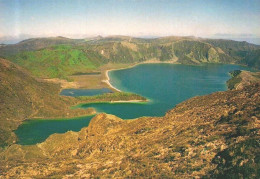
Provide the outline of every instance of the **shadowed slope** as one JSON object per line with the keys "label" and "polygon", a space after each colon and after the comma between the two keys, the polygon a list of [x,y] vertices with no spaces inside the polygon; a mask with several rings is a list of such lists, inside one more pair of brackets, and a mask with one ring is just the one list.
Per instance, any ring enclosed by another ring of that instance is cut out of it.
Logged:
{"label": "shadowed slope", "polygon": [[0,127],[0,144],[3,145],[11,143],[15,140],[15,135],[11,132],[14,130],[20,125],[22,121],[29,118],[38,117],[70,117],[80,115],[88,114],[91,112],[78,109],[76,110],[70,110],[70,105],[76,104],[76,100],[72,98],[59,96],[60,86],[35,79],[26,71],[20,67],[4,59],[0,59]]}

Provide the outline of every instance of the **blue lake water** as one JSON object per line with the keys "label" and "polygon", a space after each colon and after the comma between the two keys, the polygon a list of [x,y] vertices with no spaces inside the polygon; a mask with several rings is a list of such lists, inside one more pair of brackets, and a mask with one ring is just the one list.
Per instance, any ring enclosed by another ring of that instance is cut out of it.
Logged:
{"label": "blue lake water", "polygon": [[21,125],[19,127],[15,132],[19,139],[18,144],[26,145],[35,144],[41,142],[42,142],[52,134],[57,133],[63,133],[71,130],[72,131],[80,131],[82,127],[87,126],[92,118],[94,117],[92,116],[84,116],[86,117],[81,117],[66,119],[43,119],[45,120],[39,119],[40,120],[35,119],[26,121]]}
{"label": "blue lake water", "polygon": [[99,112],[104,112],[116,115],[124,119],[131,119],[143,116],[163,116],[167,111],[171,109],[177,104],[185,100],[195,96],[209,94],[213,92],[227,90],[226,82],[230,77],[229,72],[238,69],[245,69],[245,67],[234,65],[212,64],[207,64],[199,66],[180,65],[172,64],[143,64],[130,69],[118,70],[109,72],[110,79],[112,85],[121,90],[124,91],[136,93],[149,99],[149,102],[145,104],[127,103],[122,104],[118,103],[113,104],[107,103],[86,104],[81,106],[84,108],[93,107]]}
{"label": "blue lake water", "polygon": [[[227,90],[226,82],[230,77],[228,72],[239,69],[249,69],[245,67],[235,65],[213,64],[207,64],[199,66],[180,65],[172,64],[144,64],[131,68],[122,70],[110,71],[109,74],[112,85],[123,91],[136,93],[149,99],[149,102],[145,103],[101,103],[87,104],[80,106],[83,108],[94,107],[97,112],[103,112],[116,115],[124,119],[131,119],[143,116],[163,116],[169,110],[173,108],[176,104],[195,96],[209,94],[218,91],[223,91]],[[19,139],[19,144],[33,144],[44,141],[48,136],[54,133],[63,133],[69,130],[78,131],[83,127],[87,126],[92,116],[62,120],[31,120],[24,123],[15,131]],[[77,90],[73,92],[76,95],[83,96],[81,94],[90,95],[84,92],[82,93]]]}

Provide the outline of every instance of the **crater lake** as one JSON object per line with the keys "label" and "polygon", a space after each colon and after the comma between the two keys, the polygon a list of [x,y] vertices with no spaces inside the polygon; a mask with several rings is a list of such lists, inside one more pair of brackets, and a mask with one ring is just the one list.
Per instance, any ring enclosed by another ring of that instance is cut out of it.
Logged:
{"label": "crater lake", "polygon": [[[132,119],[143,116],[163,116],[167,111],[171,109],[179,103],[195,96],[204,95],[219,91],[223,91],[227,90],[226,82],[230,77],[229,72],[235,70],[249,69],[245,67],[236,65],[218,64],[205,64],[197,66],[174,64],[142,64],[131,68],[109,71],[110,83],[118,89],[122,91],[135,93],[145,97],[150,101],[143,103],[98,103],[82,104],[81,107],[84,108],[94,107],[98,113],[105,113],[112,114],[124,119]],[[82,127],[86,127],[93,116],[89,116],[62,120],[30,120],[23,123],[15,132],[18,137],[18,144],[28,145],[38,143],[44,141],[49,136],[54,133],[63,133],[70,130],[75,131],[79,131]]]}

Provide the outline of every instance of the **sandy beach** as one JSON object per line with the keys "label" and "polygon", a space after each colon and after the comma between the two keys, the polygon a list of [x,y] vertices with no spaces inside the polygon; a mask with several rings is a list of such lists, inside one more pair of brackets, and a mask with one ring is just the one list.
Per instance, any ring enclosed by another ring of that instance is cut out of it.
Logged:
{"label": "sandy beach", "polygon": [[105,74],[106,76],[106,80],[101,80],[104,82],[109,85],[109,87],[119,92],[121,92],[121,90],[120,90],[115,87],[110,83],[110,79],[108,73],[109,71],[113,71],[111,70],[106,70]]}
{"label": "sandy beach", "polygon": [[127,101],[123,100],[122,101],[118,100],[120,101],[112,101],[109,103],[135,103],[144,102],[148,102],[148,100],[131,100]]}
{"label": "sandy beach", "polygon": [[113,90],[118,92],[122,92],[122,91],[113,86],[110,82],[109,74],[108,74],[110,71],[126,69],[135,67],[135,66],[143,64],[155,64],[160,63],[177,64],[176,62],[172,61],[166,61],[162,62],[158,60],[154,59],[153,59],[151,60],[150,60],[138,63],[130,64],[124,64],[124,66],[118,67],[116,67],[118,66],[113,64],[109,67],[101,68],[101,72],[100,74],[92,75],[72,75],[68,77],[72,79],[72,81],[68,81],[64,79],[60,79],[56,78],[52,79],[43,79],[46,81],[58,84],[61,86],[60,92],[64,89],[72,88],[77,89],[95,89],[106,88],[108,87]]}
{"label": "sandy beach", "polygon": [[[126,67],[120,68],[111,69],[105,70],[105,78],[107,79],[101,81],[105,83],[109,86],[109,87],[119,92],[121,92],[121,90],[120,90],[115,87],[110,83],[110,79],[108,74],[110,71],[121,70],[135,67],[136,66],[143,64],[179,64],[174,61],[165,61],[163,62],[158,60],[152,59],[154,60],[150,60],[134,64],[131,65]],[[139,102],[141,101],[137,101],[135,102]]]}

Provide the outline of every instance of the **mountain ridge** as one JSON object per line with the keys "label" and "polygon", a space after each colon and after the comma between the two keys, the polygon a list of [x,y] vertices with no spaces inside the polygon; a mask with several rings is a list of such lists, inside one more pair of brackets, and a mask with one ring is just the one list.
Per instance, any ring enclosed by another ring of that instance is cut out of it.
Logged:
{"label": "mountain ridge", "polygon": [[[207,39],[192,37],[178,37],[174,36],[151,39],[145,39],[126,36],[111,36],[109,37],[98,37],[91,40],[78,39],[78,40],[61,37],[51,38],[40,38],[27,40],[14,45],[6,45],[0,48],[0,55],[15,63],[19,64],[33,73],[33,75],[43,78],[66,78],[73,73],[88,72],[100,70],[100,67],[110,63],[113,64],[123,63],[128,64],[138,63],[155,59],[159,61],[170,61],[185,64],[197,65],[203,63],[221,63],[245,65],[256,69],[260,69],[260,46],[248,43],[229,40],[221,40]],[[46,76],[38,73],[35,69],[40,69]],[[57,52],[57,50],[66,47],[63,52]],[[44,60],[44,66],[41,65]],[[80,65],[75,67],[75,64]],[[59,63],[65,63],[65,65]]]}

